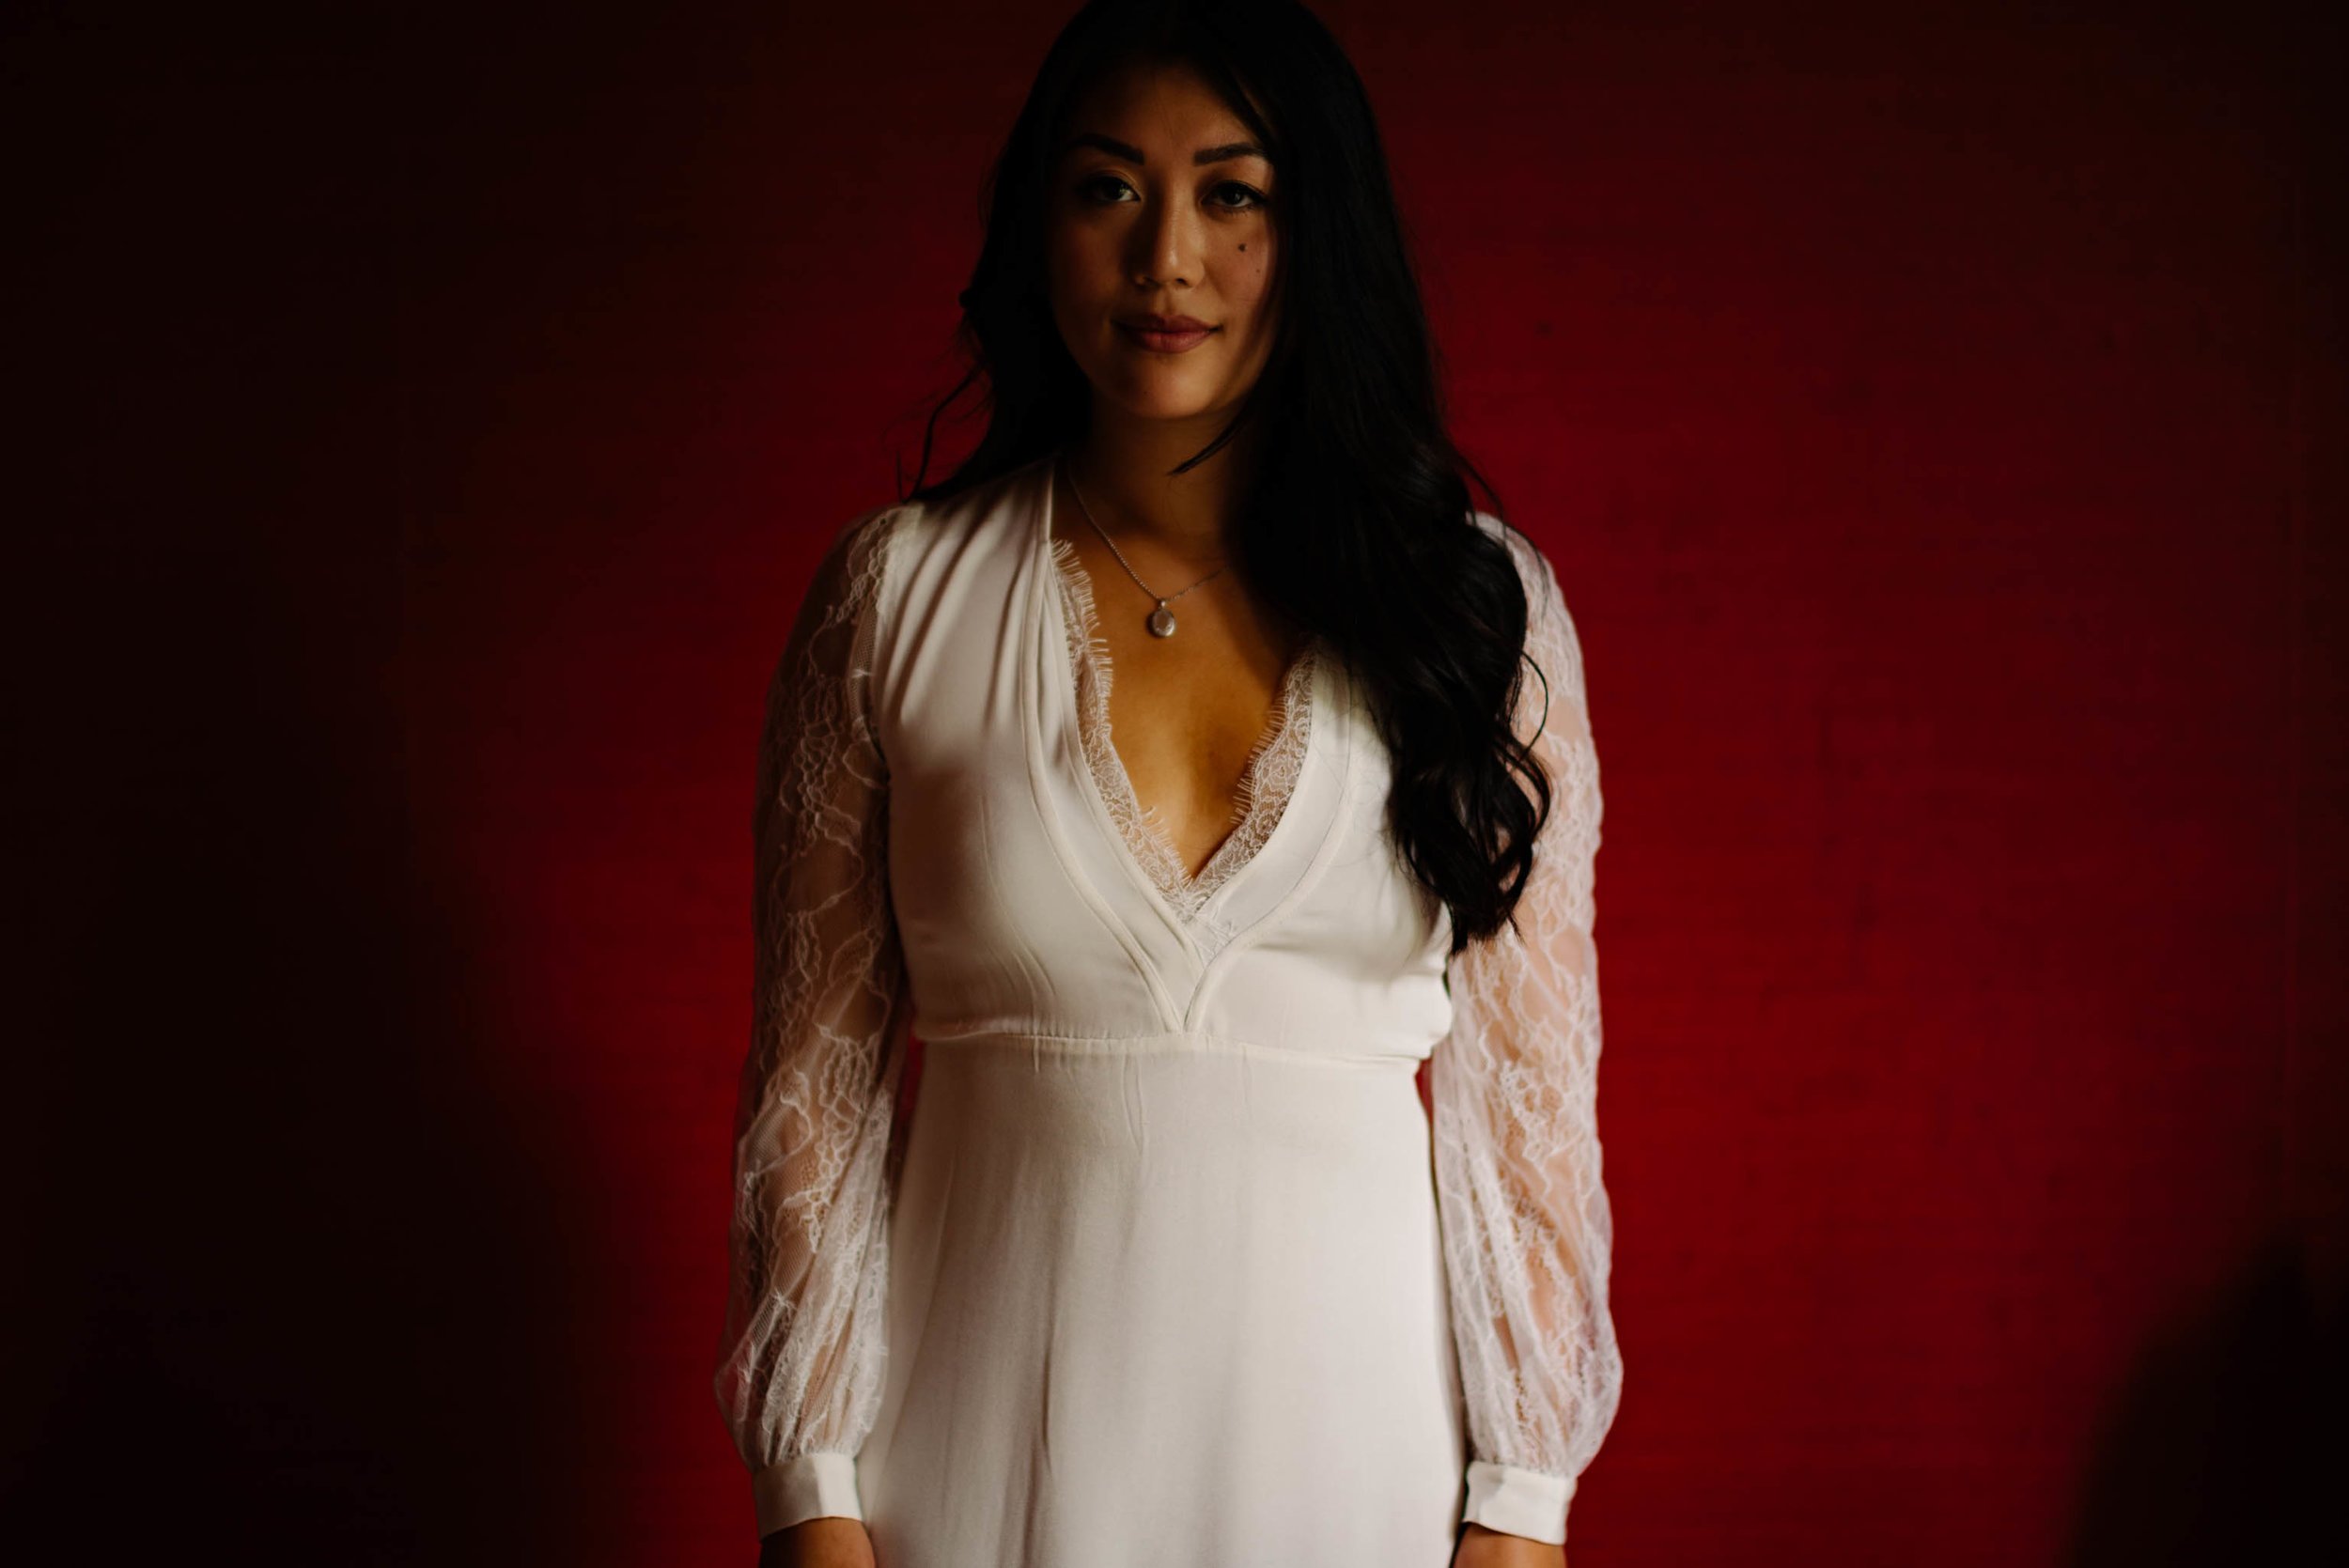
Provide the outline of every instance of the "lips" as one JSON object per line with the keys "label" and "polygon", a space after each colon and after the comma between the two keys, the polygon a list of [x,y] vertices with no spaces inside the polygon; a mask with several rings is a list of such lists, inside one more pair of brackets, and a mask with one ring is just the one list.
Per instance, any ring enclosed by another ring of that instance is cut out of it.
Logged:
{"label": "lips", "polygon": [[1181,352],[1196,347],[1210,335],[1214,329],[1194,318],[1180,316],[1142,315],[1118,319],[1116,325],[1128,338],[1146,349],[1159,352]]}

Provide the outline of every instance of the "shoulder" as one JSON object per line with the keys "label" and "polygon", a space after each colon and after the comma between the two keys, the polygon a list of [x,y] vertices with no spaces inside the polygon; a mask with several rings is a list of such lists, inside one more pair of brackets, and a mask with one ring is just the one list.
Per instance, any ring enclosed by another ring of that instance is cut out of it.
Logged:
{"label": "shoulder", "polygon": [[[1038,472],[1033,462],[929,499],[910,498],[871,506],[830,526],[799,609],[795,623],[803,639],[834,629],[857,629],[857,660],[886,663],[899,627],[923,620],[925,610],[965,580],[970,569],[999,562],[1020,535],[1010,525],[1028,493],[1023,485]],[[992,542],[1004,548],[972,549]]]}
{"label": "shoulder", "polygon": [[941,500],[905,499],[872,506],[833,524],[820,552],[805,601],[808,609],[821,608],[837,615],[864,613],[888,597],[893,583],[903,578],[909,554],[918,559],[926,545],[942,539],[973,512],[971,494],[966,492]]}
{"label": "shoulder", "polygon": [[803,633],[860,618],[876,597],[885,567],[889,544],[901,519],[901,507],[886,505],[867,509],[832,525],[799,604],[796,626]]}
{"label": "shoulder", "polygon": [[957,551],[974,536],[992,532],[1009,532],[999,527],[1031,497],[1043,459],[1035,459],[941,496],[904,500],[878,506],[851,518],[839,527],[826,552],[851,561],[871,561],[883,566],[891,556],[919,555],[936,547]]}
{"label": "shoulder", "polygon": [[[1526,598],[1527,620],[1525,653],[1540,674],[1530,700],[1546,714],[1545,723],[1550,728],[1587,727],[1587,690],[1582,647],[1575,621],[1551,559],[1535,541],[1493,514],[1474,512],[1475,522],[1505,545],[1517,566]],[[1574,722],[1562,726],[1558,702],[1563,703]]]}
{"label": "shoulder", "polygon": [[818,573],[839,580],[857,581],[876,571],[886,556],[891,543],[907,523],[919,517],[922,510],[920,503],[903,502],[879,505],[857,514],[835,525],[823,555]]}
{"label": "shoulder", "polygon": [[1546,623],[1563,623],[1563,629],[1571,635],[1571,620],[1556,571],[1548,555],[1535,541],[1510,523],[1492,514],[1479,509],[1471,514],[1476,524],[1504,545],[1516,565],[1526,594],[1530,631],[1537,633]]}

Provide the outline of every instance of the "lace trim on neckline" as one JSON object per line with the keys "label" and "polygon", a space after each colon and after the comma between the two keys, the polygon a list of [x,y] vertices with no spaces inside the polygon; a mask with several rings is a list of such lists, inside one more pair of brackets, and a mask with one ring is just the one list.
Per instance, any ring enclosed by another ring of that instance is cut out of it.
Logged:
{"label": "lace trim on neckline", "polygon": [[1277,828],[1301,777],[1314,718],[1312,686],[1319,657],[1318,639],[1309,640],[1283,677],[1270,725],[1252,750],[1238,782],[1234,825],[1195,877],[1190,874],[1156,810],[1142,805],[1111,738],[1109,698],[1113,676],[1105,636],[1100,635],[1091,581],[1070,542],[1055,535],[1050,540],[1077,696],[1078,729],[1087,764],[1119,834],[1146,875],[1171,906],[1187,921],[1198,921],[1207,901],[1260,851]]}

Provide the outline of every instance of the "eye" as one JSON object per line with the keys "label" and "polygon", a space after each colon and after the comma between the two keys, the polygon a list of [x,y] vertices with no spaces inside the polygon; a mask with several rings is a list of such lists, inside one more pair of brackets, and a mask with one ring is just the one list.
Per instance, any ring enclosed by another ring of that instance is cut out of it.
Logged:
{"label": "eye", "polygon": [[[1268,205],[1268,197],[1263,193],[1236,179],[1218,182],[1211,194],[1217,198],[1208,204],[1224,212],[1242,212]],[[1121,177],[1102,172],[1080,182],[1074,191],[1078,197],[1093,205],[1112,205],[1118,202],[1120,194],[1132,194],[1131,188]]]}

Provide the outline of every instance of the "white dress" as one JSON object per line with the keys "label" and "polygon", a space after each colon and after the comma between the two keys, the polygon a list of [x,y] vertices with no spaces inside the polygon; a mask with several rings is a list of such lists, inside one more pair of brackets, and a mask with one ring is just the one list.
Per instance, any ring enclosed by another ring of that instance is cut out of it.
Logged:
{"label": "white dress", "polygon": [[[1195,879],[1136,800],[1109,736],[1109,663],[1082,565],[1051,529],[1050,457],[943,504],[888,505],[849,521],[828,551],[771,685],[756,815],[758,983],[737,1130],[732,1288],[715,1390],[751,1480],[759,1533],[824,1514],[863,1518],[885,1568],[1444,1568],[1462,1521],[1561,1543],[1576,1482],[1614,1419],[1623,1367],[1606,1301],[1611,1227],[1594,1114],[1600,1038],[1592,897],[1601,804],[1577,636],[1547,560],[1488,516],[1525,576],[1533,626],[1523,717],[1556,790],[1513,934],[1448,958],[1450,913],[1405,870],[1383,821],[1389,759],[1348,671],[1315,645],[1291,666],[1228,840]],[[900,1105],[908,1030],[925,1042],[917,1096]],[[1414,1081],[1428,1062],[1433,1126]]]}

